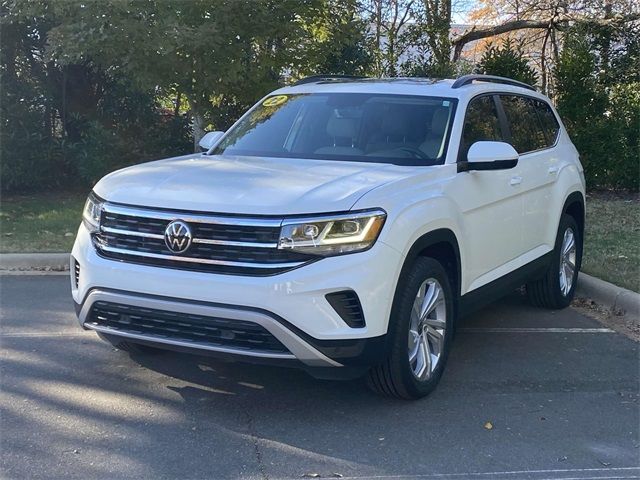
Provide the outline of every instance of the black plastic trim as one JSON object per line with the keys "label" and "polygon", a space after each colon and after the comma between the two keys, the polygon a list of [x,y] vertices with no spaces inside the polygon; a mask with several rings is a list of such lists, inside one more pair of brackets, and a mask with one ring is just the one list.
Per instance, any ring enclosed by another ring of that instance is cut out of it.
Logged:
{"label": "black plastic trim", "polygon": [[[262,308],[220,303],[180,299],[178,298],[111,289],[105,289],[96,287],[87,291],[81,303],[75,306],[77,316],[91,291],[97,289],[105,291],[154,299],[165,300],[178,303],[192,304],[256,312],[270,317],[297,335],[326,356],[346,366],[361,367],[373,365],[381,361],[386,353],[387,344],[386,340],[387,334],[376,337],[354,339],[326,340],[317,339],[308,334],[278,315],[268,310]],[[260,362],[260,358],[238,355],[244,359],[253,363]],[[196,353],[205,352],[196,349]]]}
{"label": "black plastic trim", "polygon": [[349,327],[354,328],[364,328],[366,324],[360,300],[356,292],[352,290],[341,290],[343,291],[333,292],[325,295],[327,301]]}
{"label": "black plastic trim", "polygon": [[504,170],[516,167],[518,163],[518,158],[514,158],[516,159],[500,160],[481,162],[471,162],[467,161],[457,162],[457,172],[478,171]]}
{"label": "black plastic trim", "polygon": [[489,283],[460,296],[459,309],[460,316],[465,316],[482,307],[492,303],[498,300],[529,281],[538,278],[544,274],[548,268],[553,257],[553,250],[535,260]]}
{"label": "black plastic trim", "polygon": [[477,74],[469,74],[457,78],[452,85],[451,89],[456,89],[472,83],[476,81],[504,84],[524,88],[529,90],[536,91],[535,87],[519,81],[504,77],[491,75]]}
{"label": "black plastic trim", "polygon": [[368,77],[363,76],[343,75],[335,74],[337,75],[329,74],[321,74],[317,75],[314,75],[303,78],[293,83],[293,86],[297,86],[312,83],[326,81],[351,81],[367,79]]}

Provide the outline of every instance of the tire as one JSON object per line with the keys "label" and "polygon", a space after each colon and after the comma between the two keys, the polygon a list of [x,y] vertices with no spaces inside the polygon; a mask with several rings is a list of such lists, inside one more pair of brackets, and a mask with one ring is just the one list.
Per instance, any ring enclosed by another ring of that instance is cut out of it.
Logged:
{"label": "tire", "polygon": [[132,354],[158,354],[163,351],[160,349],[140,344],[127,341],[116,335],[112,335],[98,332],[98,335],[101,339],[110,344],[115,348]]}
{"label": "tire", "polygon": [[[574,298],[579,268],[581,264],[583,241],[580,230],[574,218],[564,213],[560,220],[555,246],[549,268],[541,278],[527,283],[526,287],[527,295],[531,304],[535,306],[551,309],[559,309],[566,308]],[[573,235],[573,255],[570,248],[569,254],[563,254],[563,248],[567,248],[567,235]],[[564,268],[561,273],[561,264]],[[564,281],[562,276],[564,271]]]}
{"label": "tire", "polygon": [[[372,390],[383,395],[407,399],[416,399],[426,396],[437,386],[446,364],[454,331],[454,300],[453,293],[447,273],[441,264],[433,258],[419,257],[409,272],[401,280],[395,296],[388,327],[389,343],[388,357],[381,364],[371,368],[367,375],[367,383]],[[412,315],[415,302],[423,309],[429,302],[424,301],[439,288],[440,292],[435,307],[420,319],[418,315]],[[424,355],[425,344],[433,355]],[[418,295],[424,291],[423,300],[419,300]],[[425,363],[426,357],[431,359],[431,365]],[[416,332],[422,332],[423,336],[416,337]],[[415,328],[421,324],[427,327]],[[433,357],[439,349],[439,356]]]}

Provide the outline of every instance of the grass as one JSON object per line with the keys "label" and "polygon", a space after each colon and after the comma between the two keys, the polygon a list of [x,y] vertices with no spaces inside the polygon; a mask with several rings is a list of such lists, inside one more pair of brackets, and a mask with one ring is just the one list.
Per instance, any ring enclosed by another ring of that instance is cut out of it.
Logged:
{"label": "grass", "polygon": [[615,194],[603,192],[598,192],[587,195],[587,219],[582,270],[586,273],[634,291],[640,292],[640,197],[636,194]]}
{"label": "grass", "polygon": [[[632,290],[640,292],[640,199],[639,195],[626,195],[606,193],[594,193],[587,196],[587,225],[584,252],[583,270],[587,273]],[[11,196],[3,198],[0,204],[0,252],[70,252],[77,228],[81,220],[81,214],[86,192],[66,193],[47,193],[24,196]]]}
{"label": "grass", "polygon": [[73,244],[77,229],[81,221],[82,208],[88,192],[67,192],[63,193],[42,193],[30,195],[10,196],[4,196],[0,204],[0,253],[39,252],[70,252]]}

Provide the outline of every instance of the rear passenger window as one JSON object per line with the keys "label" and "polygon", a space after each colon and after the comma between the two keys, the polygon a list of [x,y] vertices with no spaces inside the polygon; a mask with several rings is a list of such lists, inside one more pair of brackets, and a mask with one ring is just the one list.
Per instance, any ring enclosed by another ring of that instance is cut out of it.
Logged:
{"label": "rear passenger window", "polygon": [[513,95],[501,95],[500,98],[507,120],[511,134],[511,143],[517,152],[521,154],[545,148],[549,146],[543,129],[534,104],[534,99],[526,97]]}
{"label": "rear passenger window", "polygon": [[468,105],[465,119],[459,157],[460,161],[465,161],[469,149],[472,144],[478,141],[504,141],[501,130],[500,123],[495,103],[492,96],[483,96],[473,99]]}
{"label": "rear passenger window", "polygon": [[545,102],[538,100],[533,100],[536,111],[546,137],[547,145],[549,148],[555,144],[559,131],[559,124],[550,106]]}

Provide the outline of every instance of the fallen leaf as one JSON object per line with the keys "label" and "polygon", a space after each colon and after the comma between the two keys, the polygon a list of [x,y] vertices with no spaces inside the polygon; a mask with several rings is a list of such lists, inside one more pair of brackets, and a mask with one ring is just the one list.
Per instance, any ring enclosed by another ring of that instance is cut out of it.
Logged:
{"label": "fallen leaf", "polygon": [[491,422],[487,422],[484,424],[484,428],[488,430],[492,430],[493,428],[493,424]]}

